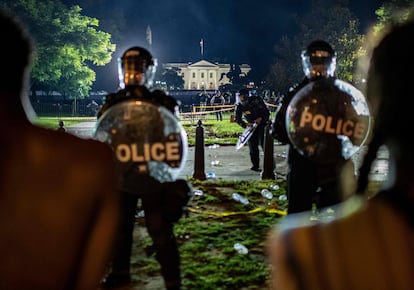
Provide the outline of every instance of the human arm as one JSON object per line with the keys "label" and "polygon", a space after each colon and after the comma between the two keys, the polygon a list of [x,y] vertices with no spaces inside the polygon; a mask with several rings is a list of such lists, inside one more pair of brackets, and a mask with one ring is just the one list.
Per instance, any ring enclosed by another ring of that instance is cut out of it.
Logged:
{"label": "human arm", "polygon": [[265,102],[261,98],[261,103],[262,103],[260,107],[260,117],[255,120],[255,123],[259,124],[263,124],[265,125],[269,119],[270,115],[270,112]]}
{"label": "human arm", "polygon": [[272,137],[285,144],[289,143],[289,140],[286,128],[285,120],[287,107],[290,101],[291,97],[285,95],[280,97],[279,102],[278,100],[277,108],[274,119],[272,123],[271,132]]}
{"label": "human arm", "polygon": [[258,124],[262,124],[261,123],[263,119],[262,117],[259,117],[255,119],[254,123]]}
{"label": "human arm", "polygon": [[277,108],[274,119],[272,123],[271,134],[273,138],[285,144],[290,143],[286,127],[286,117],[287,109],[292,99],[299,90],[307,84],[309,83],[309,79],[305,78],[301,82],[291,87],[289,91],[285,94],[279,97],[277,104]]}
{"label": "human arm", "polygon": [[110,94],[106,96],[105,96],[103,104],[97,113],[97,119],[99,119],[106,110],[111,106],[113,102],[116,97],[116,94]]}
{"label": "human arm", "polygon": [[253,117],[248,119],[249,122],[254,123],[264,126],[267,122],[269,120],[270,112],[266,104],[262,98],[257,96],[255,96],[252,101],[250,105],[251,110],[253,113],[251,116]]}
{"label": "human arm", "polygon": [[84,234],[83,251],[80,255],[77,269],[73,269],[77,274],[77,278],[73,289],[88,290],[95,289],[104,275],[105,269],[110,258],[116,235],[120,212],[119,203],[119,193],[116,189],[116,176],[113,161],[112,151],[107,147],[101,150],[97,147],[94,154],[100,158],[95,158],[95,162],[99,164],[94,168],[99,168],[98,172],[92,176],[97,177],[89,181],[94,184],[96,197],[95,206],[90,214],[90,221],[87,230]]}
{"label": "human arm", "polygon": [[210,101],[210,105],[214,105],[216,96],[213,96]]}
{"label": "human arm", "polygon": [[299,288],[296,284],[296,280],[288,265],[288,261],[287,254],[288,250],[284,241],[281,236],[279,232],[274,229],[268,235],[265,245],[270,268],[270,289],[275,290],[298,290]]}
{"label": "human arm", "polygon": [[169,95],[165,94],[165,92],[160,90],[154,90],[152,93],[152,100],[159,105],[166,107],[170,112],[177,116],[178,116],[179,112],[179,102],[173,97]]}
{"label": "human arm", "polygon": [[247,127],[247,123],[243,120],[243,109],[241,104],[239,103],[240,104],[236,104],[235,113],[235,122],[243,128],[245,128]]}
{"label": "human arm", "polygon": [[191,185],[187,181],[183,179],[179,179],[171,182],[166,182],[162,184],[162,190],[163,194],[162,199],[162,205],[163,217],[168,221],[173,223],[177,222],[182,216],[184,212],[186,206],[190,200],[193,194]]}

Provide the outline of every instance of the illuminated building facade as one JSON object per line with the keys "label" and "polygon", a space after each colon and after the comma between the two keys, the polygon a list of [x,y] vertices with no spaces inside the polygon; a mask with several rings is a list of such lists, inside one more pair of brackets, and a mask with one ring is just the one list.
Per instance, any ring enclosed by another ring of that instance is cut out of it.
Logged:
{"label": "illuminated building facade", "polygon": [[[206,60],[201,60],[194,63],[167,63],[163,64],[164,69],[176,69],[178,74],[183,78],[184,82],[184,90],[214,90],[218,89],[222,85],[231,84],[230,80],[226,75],[231,69],[231,65],[227,64],[213,63]],[[250,65],[246,64],[239,65],[241,73],[241,77],[246,76],[251,69]]]}

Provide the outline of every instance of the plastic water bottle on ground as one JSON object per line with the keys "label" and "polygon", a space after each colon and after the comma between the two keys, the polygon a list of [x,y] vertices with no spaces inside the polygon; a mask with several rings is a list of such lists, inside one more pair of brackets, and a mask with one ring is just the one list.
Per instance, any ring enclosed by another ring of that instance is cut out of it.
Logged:
{"label": "plastic water bottle on ground", "polygon": [[280,186],[279,188],[279,185],[275,184],[272,184],[272,186],[271,184],[269,188],[272,190],[279,190]]}
{"label": "plastic water bottle on ground", "polygon": [[273,196],[272,192],[268,191],[270,190],[264,189],[261,191],[261,195],[265,198],[268,199],[272,199],[273,197]]}
{"label": "plastic water bottle on ground", "polygon": [[286,201],[287,200],[287,196],[284,194],[283,194],[279,196],[279,200],[282,201]]}
{"label": "plastic water bottle on ground", "polygon": [[199,189],[195,189],[197,190],[194,190],[193,194],[197,196],[199,196],[203,195],[203,191]]}
{"label": "plastic water bottle on ground", "polygon": [[237,193],[233,193],[232,195],[232,199],[245,205],[249,204],[249,200],[246,198]]}
{"label": "plastic water bottle on ground", "polygon": [[216,176],[214,172],[209,172],[206,174],[206,178],[209,179],[214,179]]}
{"label": "plastic water bottle on ground", "polygon": [[239,243],[235,243],[233,247],[239,254],[243,254],[244,255],[248,253],[248,250],[243,244]]}
{"label": "plastic water bottle on ground", "polygon": [[144,210],[139,210],[141,211],[137,211],[135,215],[135,218],[141,218],[145,217],[145,213]]}

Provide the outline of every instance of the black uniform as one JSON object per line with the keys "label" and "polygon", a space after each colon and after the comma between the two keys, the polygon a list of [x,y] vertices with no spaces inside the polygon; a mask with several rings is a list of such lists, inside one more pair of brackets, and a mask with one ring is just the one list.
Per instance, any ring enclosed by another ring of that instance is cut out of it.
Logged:
{"label": "black uniform", "polygon": [[292,99],[298,91],[310,82],[308,78],[304,78],[301,83],[297,84],[290,89],[288,93],[281,97],[279,103],[279,107],[272,125],[272,137],[285,144],[289,144],[288,155],[287,193],[288,197],[288,213],[293,213],[307,211],[312,209],[312,204],[314,204],[319,208],[331,206],[340,202],[344,199],[341,190],[340,178],[342,170],[346,164],[353,167],[352,161],[350,160],[334,163],[319,163],[311,159],[304,156],[295,149],[288,136],[285,124],[287,109]]}
{"label": "black uniform", "polygon": [[270,113],[265,103],[261,97],[257,96],[252,96],[247,98],[246,104],[240,103],[242,102],[237,103],[235,110],[235,120],[241,127],[246,128],[248,123],[254,123],[257,118],[263,118],[250,138],[248,142],[252,166],[251,170],[260,171],[259,145],[263,150],[265,126],[269,120]]}
{"label": "black uniform", "polygon": [[[149,176],[140,176],[135,171],[124,173],[121,189],[121,207],[122,216],[115,246],[111,272],[107,279],[108,283],[102,283],[111,289],[112,285],[130,281],[130,262],[133,239],[133,232],[138,201],[140,197],[145,215],[145,220],[147,231],[153,242],[153,249],[156,254],[156,258],[161,267],[161,273],[164,279],[167,289],[180,289],[181,285],[180,260],[178,248],[173,231],[174,224],[181,216],[181,208],[188,200],[191,190],[186,180],[179,180],[161,183]],[[98,118],[102,116],[104,112],[114,105],[124,101],[135,99],[146,101],[167,108],[174,114],[176,113],[177,103],[175,99],[158,90],[151,92],[144,86],[130,86],[115,93],[108,95],[103,106],[98,114]],[[112,284],[108,279],[114,280]]]}
{"label": "black uniform", "polygon": [[104,103],[101,108],[97,114],[98,120],[101,116],[107,109],[116,104],[123,101],[134,99],[146,100],[165,107],[169,110],[175,115],[178,111],[178,103],[172,96],[166,95],[163,91],[159,90],[155,90],[151,92],[144,86],[129,86],[124,89],[118,91],[118,92],[107,95],[105,99]]}
{"label": "black uniform", "polygon": [[223,116],[222,113],[222,108],[221,106],[225,104],[225,100],[223,96],[220,94],[215,94],[212,98],[210,102],[211,105],[213,106],[217,106],[219,107],[214,107],[214,109],[216,112],[216,120],[218,121],[222,121]]}

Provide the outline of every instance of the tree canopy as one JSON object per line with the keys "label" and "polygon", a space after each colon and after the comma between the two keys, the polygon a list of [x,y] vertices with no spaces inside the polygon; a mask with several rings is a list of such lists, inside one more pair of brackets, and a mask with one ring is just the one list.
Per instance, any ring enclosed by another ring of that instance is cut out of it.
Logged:
{"label": "tree canopy", "polygon": [[80,98],[88,96],[96,76],[93,66],[102,66],[110,62],[116,45],[111,42],[111,34],[98,30],[99,20],[81,14],[82,8],[76,5],[68,8],[58,0],[5,0],[0,3],[0,8],[8,10],[19,18],[25,24],[35,43],[35,51],[31,76],[31,88],[32,92],[39,90],[50,92],[58,92],[69,98]]}
{"label": "tree canopy", "polygon": [[177,68],[172,68],[168,69],[163,69],[161,73],[160,74],[159,81],[166,84],[166,89],[169,90],[180,90],[184,89],[184,78],[179,75],[178,70]]}
{"label": "tree canopy", "polygon": [[274,46],[275,58],[267,82],[272,87],[277,91],[286,92],[290,86],[298,82],[304,77],[300,58],[301,52],[313,41],[318,39],[328,41],[337,53],[337,64],[336,75],[343,80],[354,83],[360,81],[363,77],[354,74],[358,58],[365,53],[363,48],[364,36],[358,33],[359,21],[351,12],[347,6],[348,2],[343,0],[328,4],[324,1],[320,0],[313,0],[309,12],[300,17],[296,16],[297,29],[297,33],[291,36],[283,36],[278,44]]}
{"label": "tree canopy", "polygon": [[373,28],[373,32],[375,36],[379,36],[385,32],[384,30],[390,25],[397,24],[406,21],[408,18],[413,16],[414,0],[389,0],[389,2],[386,2],[378,8],[375,12],[378,20],[376,24]]}

